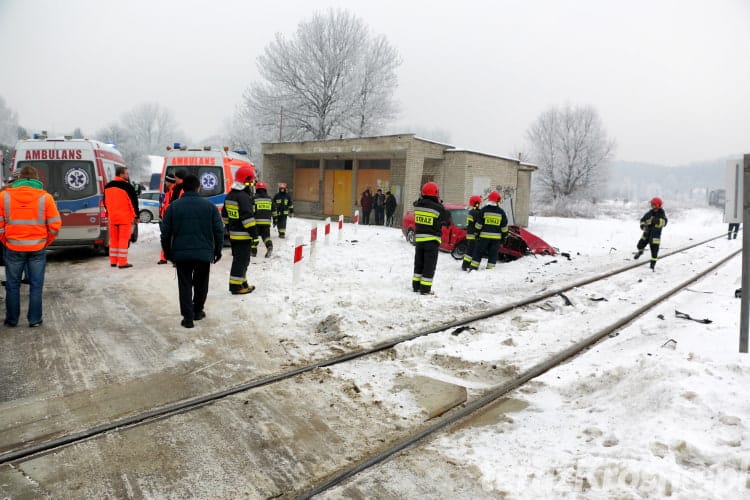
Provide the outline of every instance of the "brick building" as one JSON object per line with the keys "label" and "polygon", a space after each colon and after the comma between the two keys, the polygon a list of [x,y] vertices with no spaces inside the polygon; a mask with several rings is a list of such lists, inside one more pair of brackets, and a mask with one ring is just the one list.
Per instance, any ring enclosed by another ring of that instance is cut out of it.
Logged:
{"label": "brick building", "polygon": [[440,187],[441,198],[447,203],[466,203],[471,195],[478,194],[485,196],[492,190],[497,190],[512,201],[515,225],[528,226],[531,174],[538,167],[515,159],[477,152],[457,149],[452,146],[416,137],[410,134],[359,138],[262,144],[262,180],[269,184],[269,192],[273,195],[277,183],[286,182],[292,195],[296,214],[313,216],[352,217],[362,193],[368,186],[373,193],[379,188],[393,192],[398,202],[395,220],[400,221],[404,210],[408,210],[419,196],[421,187],[426,181],[435,181]]}

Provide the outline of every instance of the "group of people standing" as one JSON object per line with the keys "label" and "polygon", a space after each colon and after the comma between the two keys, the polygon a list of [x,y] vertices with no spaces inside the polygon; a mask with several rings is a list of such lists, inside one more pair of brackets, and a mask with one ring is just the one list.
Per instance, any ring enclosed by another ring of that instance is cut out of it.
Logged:
{"label": "group of people standing", "polygon": [[265,258],[271,257],[273,250],[271,227],[277,227],[280,239],[285,237],[287,218],[292,217],[294,210],[292,200],[285,183],[279,184],[279,192],[272,198],[268,195],[266,183],[257,180],[253,167],[241,167],[236,171],[234,181],[226,197],[220,214],[212,203],[198,194],[199,180],[194,174],[182,175],[180,196],[171,195],[161,221],[161,243],[164,260],[173,262],[177,270],[180,310],[182,317],[181,326],[192,329],[195,321],[205,318],[204,308],[208,290],[210,264],[218,262],[222,257],[225,226],[228,233],[232,256],[232,263],[229,276],[229,292],[235,295],[244,295],[253,292],[256,287],[249,284],[246,276],[251,257],[257,256],[258,246],[262,240],[266,249]]}
{"label": "group of people standing", "polygon": [[[414,202],[415,234],[415,255],[412,282],[413,291],[425,295],[430,295],[437,262],[443,226],[451,223],[449,213],[444,207],[439,198],[439,186],[433,182],[428,182],[423,185],[420,198]],[[496,190],[488,195],[485,205],[481,208],[482,196],[472,196],[469,201],[470,209],[467,221],[467,235],[468,249],[461,268],[468,271],[478,270],[484,256],[488,257],[487,270],[495,267],[500,246],[508,230],[507,216],[500,206],[501,196]]]}
{"label": "group of people standing", "polygon": [[[451,223],[449,213],[440,202],[438,185],[433,182],[427,182],[422,186],[420,198],[414,202],[415,236],[415,252],[412,282],[412,290],[426,296],[430,294],[435,273],[442,233],[442,227]],[[491,191],[485,201],[478,194],[469,198],[466,233],[467,251],[462,261],[462,270],[469,271],[478,270],[484,257],[487,259],[486,269],[494,269],[500,248],[508,233],[508,216],[501,207],[502,195],[497,191]],[[636,245],[635,259],[639,259],[648,245],[651,253],[650,267],[653,271],[657,262],[662,230],[667,225],[667,218],[660,198],[656,197],[650,200],[650,209],[640,220],[641,236]]]}
{"label": "group of people standing", "polygon": [[370,216],[373,209],[375,213],[374,222],[375,225],[385,225],[393,228],[394,222],[393,218],[396,210],[397,204],[396,198],[389,189],[384,195],[382,189],[378,188],[376,192],[373,196],[369,187],[362,193],[359,204],[362,210],[362,219],[361,223],[364,225],[370,225]]}

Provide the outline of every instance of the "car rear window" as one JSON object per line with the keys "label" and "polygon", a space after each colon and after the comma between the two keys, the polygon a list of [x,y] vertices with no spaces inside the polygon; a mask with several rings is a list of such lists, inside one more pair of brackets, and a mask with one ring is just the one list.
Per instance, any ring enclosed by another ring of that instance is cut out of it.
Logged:
{"label": "car rear window", "polygon": [[462,228],[466,228],[468,213],[468,209],[465,208],[461,209],[453,209],[449,210],[452,219],[452,223],[457,226]]}

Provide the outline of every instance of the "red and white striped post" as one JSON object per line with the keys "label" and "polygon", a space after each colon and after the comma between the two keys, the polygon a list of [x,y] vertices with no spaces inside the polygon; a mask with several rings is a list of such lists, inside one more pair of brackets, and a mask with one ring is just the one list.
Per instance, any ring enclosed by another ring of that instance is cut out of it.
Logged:
{"label": "red and white striped post", "polygon": [[324,234],[325,244],[327,245],[329,242],[331,220],[330,216],[325,219],[325,225]]}
{"label": "red and white striped post", "polygon": [[344,218],[343,214],[339,215],[338,222],[338,239],[342,241],[343,236],[343,232]]}
{"label": "red and white striped post", "polygon": [[357,229],[359,224],[359,210],[357,209],[354,214],[353,219],[354,230],[355,234],[357,233]]}
{"label": "red and white striped post", "polygon": [[317,226],[318,225],[314,224],[311,226],[310,235],[310,253],[311,263],[314,257],[314,249],[316,245],[317,239]]}
{"label": "red and white striped post", "polygon": [[303,255],[303,245],[301,236],[297,236],[295,240],[294,254],[293,261],[293,282],[296,283],[299,281],[300,277]]}

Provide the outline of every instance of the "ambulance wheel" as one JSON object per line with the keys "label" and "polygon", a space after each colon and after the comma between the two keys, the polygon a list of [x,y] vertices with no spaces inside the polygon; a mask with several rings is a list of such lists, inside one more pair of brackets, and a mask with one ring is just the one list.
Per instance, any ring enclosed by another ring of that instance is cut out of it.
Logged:
{"label": "ambulance wheel", "polygon": [[406,239],[410,244],[415,245],[415,231],[411,228],[407,230]]}
{"label": "ambulance wheel", "polygon": [[454,247],[452,251],[451,250],[451,255],[454,259],[458,260],[462,260],[468,249],[468,244],[466,240],[464,240]]}

